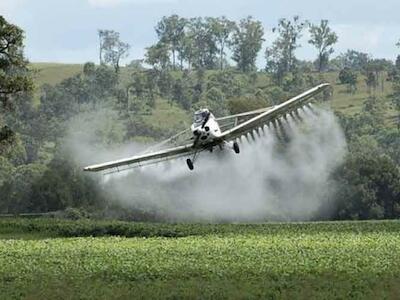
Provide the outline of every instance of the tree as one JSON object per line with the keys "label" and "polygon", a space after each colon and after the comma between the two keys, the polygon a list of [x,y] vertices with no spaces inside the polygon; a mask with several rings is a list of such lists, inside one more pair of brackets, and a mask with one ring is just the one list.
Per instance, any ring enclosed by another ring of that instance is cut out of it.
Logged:
{"label": "tree", "polygon": [[93,179],[82,173],[77,166],[71,163],[70,159],[63,154],[56,153],[55,157],[49,164],[47,169],[43,172],[41,177],[36,179],[30,186],[29,202],[27,204],[27,210],[34,212],[46,212],[66,209],[68,207],[82,207],[89,208],[94,206],[101,207],[104,202],[104,199],[101,192],[96,185]]}
{"label": "tree", "polygon": [[13,166],[5,157],[1,156],[0,157],[0,188],[4,182],[9,178],[13,171]]}
{"label": "tree", "polygon": [[233,53],[232,59],[237,63],[237,68],[244,72],[248,72],[256,69],[256,62],[257,56],[262,46],[263,41],[264,31],[263,27],[260,21],[256,21],[250,16],[240,21],[239,25],[235,26],[233,37],[231,45],[232,45]]}
{"label": "tree", "polygon": [[172,63],[174,70],[176,67],[176,53],[178,50],[182,51],[183,40],[184,38],[187,21],[186,19],[174,14],[174,15],[167,17],[163,17],[161,21],[157,25],[155,29],[161,43],[169,45],[169,48],[172,52]]}
{"label": "tree", "polygon": [[147,63],[151,65],[155,68],[161,70],[165,70],[170,66],[170,62],[169,53],[168,55],[169,47],[165,44],[160,42],[146,49],[147,51],[145,55],[146,56],[145,61]]}
{"label": "tree", "polygon": [[371,96],[372,92],[373,91],[375,92],[378,85],[379,84],[377,75],[376,74],[376,73],[369,71],[371,72],[367,72],[365,81],[368,88],[368,91]]}
{"label": "tree", "polygon": [[121,41],[120,38],[120,33],[113,30],[99,30],[100,48],[100,63],[103,63],[112,65],[117,73],[119,72],[120,64],[121,59],[126,58],[129,54],[130,45]]}
{"label": "tree", "polygon": [[[103,65],[96,68],[94,74],[94,80],[91,85],[92,89],[92,93],[98,98],[92,101],[101,100],[105,100],[100,98],[105,98],[114,95],[115,90],[118,83],[118,74],[114,73],[110,68]],[[90,85],[90,80],[86,83]]]}
{"label": "tree", "polygon": [[311,37],[309,43],[316,47],[318,51],[318,57],[317,61],[318,65],[318,71],[321,72],[325,69],[328,64],[329,56],[335,51],[331,46],[335,44],[338,40],[336,33],[332,31],[328,24],[328,20],[321,20],[320,25],[310,24],[310,28],[309,30]]}
{"label": "tree", "polygon": [[148,112],[155,104],[155,98],[154,91],[156,83],[157,78],[157,74],[153,74],[156,72],[136,70],[131,75],[131,79],[125,88],[125,93],[123,97],[119,97],[119,103],[122,104],[122,108],[120,105],[120,114],[123,115],[124,113],[135,114],[142,114]]}
{"label": "tree", "polygon": [[400,39],[396,44],[397,47],[400,47]]}
{"label": "tree", "polygon": [[268,104],[267,102],[260,97],[254,97],[253,95],[250,97],[242,96],[236,97],[229,99],[228,103],[227,104],[229,111],[232,114],[237,114],[242,113],[248,111],[259,109],[267,106]]}
{"label": "tree", "polygon": [[98,30],[99,44],[99,64],[102,65],[103,63],[103,47],[106,34],[106,30],[102,30],[100,29]]}
{"label": "tree", "polygon": [[374,93],[381,83],[381,85],[382,93],[384,90],[384,79],[382,75],[383,72],[393,70],[393,64],[391,61],[384,59],[370,59],[365,65],[363,69],[363,74],[367,77],[366,82],[367,85],[369,89],[369,90],[370,95],[373,89]]}
{"label": "tree", "polygon": [[394,106],[397,110],[398,114],[398,123],[397,125],[400,130],[400,78],[396,78],[396,79],[393,85],[393,94],[391,95],[391,99]]}
{"label": "tree", "polygon": [[242,94],[243,82],[236,76],[234,71],[228,69],[228,70],[219,71],[209,75],[207,79],[207,85],[206,89],[207,91],[215,87],[222,91],[223,91],[224,95],[229,98],[238,96]]}
{"label": "tree", "polygon": [[235,27],[235,22],[229,20],[224,17],[218,18],[206,18],[209,25],[213,35],[217,43],[218,51],[219,52],[220,68],[222,71],[224,62],[225,50],[226,45],[229,43],[231,35]]}
{"label": "tree", "polygon": [[15,166],[23,165],[26,161],[26,150],[22,141],[20,135],[12,131],[8,126],[4,126],[4,127],[0,129],[0,157],[7,159],[9,163],[13,164]]}
{"label": "tree", "polygon": [[357,86],[357,74],[351,69],[347,67],[346,67],[340,71],[339,75],[339,79],[342,85],[343,84],[348,84],[349,89],[348,90],[349,92],[355,90]]}
{"label": "tree", "polygon": [[188,69],[191,70],[192,64],[194,58],[195,52],[195,38],[194,34],[191,32],[186,34],[184,38],[181,46],[182,50],[179,54],[181,61],[183,60],[187,62]]}
{"label": "tree", "polygon": [[277,39],[273,43],[272,47],[266,49],[267,71],[272,72],[280,85],[286,73],[294,71],[297,65],[297,60],[295,56],[295,51],[299,46],[298,41],[302,35],[302,31],[306,23],[301,21],[298,16],[294,16],[292,21],[284,18],[280,19],[277,27],[273,28],[273,32],[277,32],[279,35]]}
{"label": "tree", "polygon": [[83,73],[86,77],[90,77],[93,78],[95,74],[96,68],[95,64],[91,62],[88,62],[84,64],[83,69]]}
{"label": "tree", "polygon": [[33,82],[28,67],[28,62],[23,55],[23,31],[18,27],[7,22],[4,17],[0,15],[0,101],[4,107],[8,106],[12,95],[22,92],[29,92],[33,90]]}
{"label": "tree", "polygon": [[175,82],[172,89],[172,96],[175,101],[180,104],[183,108],[187,110],[190,109],[191,105],[190,89],[188,85],[187,80],[178,78]]}
{"label": "tree", "polygon": [[368,219],[397,218],[400,216],[400,170],[393,160],[381,149],[374,138],[370,136],[362,136],[354,139],[349,147],[349,154],[345,163],[336,175],[342,184],[342,188],[338,196],[339,201],[338,206],[338,218]]}
{"label": "tree", "polygon": [[347,52],[338,56],[340,57],[335,58],[340,61],[340,63],[343,68],[345,67],[349,68],[353,70],[360,71],[364,69],[370,60],[370,56],[366,53],[361,52],[354,50],[347,50]]}
{"label": "tree", "polygon": [[188,26],[188,31],[186,35],[189,39],[193,39],[193,44],[190,40],[186,40],[186,50],[193,50],[191,53],[193,58],[193,65],[197,68],[214,69],[216,65],[216,55],[218,51],[216,44],[216,40],[212,33],[212,31],[209,22],[205,22],[202,18],[194,18],[189,21]]}
{"label": "tree", "polygon": [[36,181],[40,179],[46,168],[46,167],[40,164],[28,164],[26,165],[22,165],[16,168],[12,173],[4,182],[0,189],[1,200],[0,203],[0,210],[4,213],[24,213],[30,211],[32,199],[31,195],[33,186]]}

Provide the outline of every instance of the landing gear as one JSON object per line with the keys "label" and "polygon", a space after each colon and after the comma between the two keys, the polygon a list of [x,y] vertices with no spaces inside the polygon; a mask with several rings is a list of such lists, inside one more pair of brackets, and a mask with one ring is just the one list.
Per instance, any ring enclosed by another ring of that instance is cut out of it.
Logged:
{"label": "landing gear", "polygon": [[197,157],[198,153],[198,151],[196,151],[196,153],[195,151],[192,159],[188,158],[186,161],[188,168],[192,171],[194,168],[194,163]]}
{"label": "landing gear", "polygon": [[235,142],[233,144],[233,149],[236,154],[239,154],[240,153],[240,149],[238,144],[239,143]]}
{"label": "landing gear", "polygon": [[189,157],[186,161],[187,165],[190,170],[193,170],[194,168],[194,166],[192,161]]}

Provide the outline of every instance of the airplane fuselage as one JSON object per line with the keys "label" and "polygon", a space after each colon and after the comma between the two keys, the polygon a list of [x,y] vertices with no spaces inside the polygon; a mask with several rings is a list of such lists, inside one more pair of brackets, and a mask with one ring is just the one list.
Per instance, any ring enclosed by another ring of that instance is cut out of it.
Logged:
{"label": "airplane fuselage", "polygon": [[193,132],[193,137],[196,142],[196,145],[204,145],[212,143],[213,141],[221,136],[221,130],[219,125],[212,113],[207,111],[207,117],[202,120],[200,121],[202,122],[196,122],[192,124],[191,128],[192,134]]}

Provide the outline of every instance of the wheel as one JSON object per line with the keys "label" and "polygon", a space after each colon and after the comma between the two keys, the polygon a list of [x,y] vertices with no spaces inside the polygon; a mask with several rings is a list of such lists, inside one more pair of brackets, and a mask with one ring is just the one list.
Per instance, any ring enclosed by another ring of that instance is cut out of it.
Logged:
{"label": "wheel", "polygon": [[191,161],[192,160],[188,158],[186,161],[187,165],[190,170],[193,170],[194,168],[193,162]]}
{"label": "wheel", "polygon": [[233,143],[233,148],[236,154],[239,154],[240,153],[240,149],[238,143],[236,142]]}

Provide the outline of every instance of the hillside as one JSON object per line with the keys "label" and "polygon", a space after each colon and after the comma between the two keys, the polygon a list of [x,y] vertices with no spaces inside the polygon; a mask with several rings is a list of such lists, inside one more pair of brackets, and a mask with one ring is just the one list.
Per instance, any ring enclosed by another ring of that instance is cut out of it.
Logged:
{"label": "hillside", "polygon": [[82,72],[83,65],[79,64],[73,64],[51,63],[31,63],[30,67],[35,73],[34,77],[35,79],[36,86],[39,87],[44,84],[49,84],[54,85],[61,82],[61,81],[79,73]]}
{"label": "hillside", "polygon": [[[357,89],[354,93],[348,93],[346,85],[343,85],[338,82],[338,72],[330,72],[322,74],[327,81],[332,84],[334,91],[331,104],[333,109],[338,112],[348,115],[352,115],[359,112],[365,99],[369,96],[368,89],[365,80],[365,76],[359,74]],[[81,73],[83,68],[82,64],[41,63],[40,63],[31,63],[30,66],[35,72],[36,100],[40,94],[40,87],[44,84],[54,85],[74,75]],[[145,120],[154,124],[158,127],[162,127],[162,122],[166,121],[168,126],[170,119],[179,119],[178,123],[182,123],[186,124],[191,119],[184,116],[185,112],[177,106],[172,106],[166,105],[166,101],[158,100],[155,109],[150,116],[146,116]],[[376,95],[384,99],[392,93],[392,83],[387,81],[383,81],[377,90]],[[396,113],[388,101],[387,114],[387,121],[390,126],[394,125]],[[132,73],[132,69],[124,67],[120,69],[122,81],[127,81]],[[265,73],[259,73],[258,85],[262,85],[271,80],[268,77]],[[212,71],[207,71],[207,77]]]}

